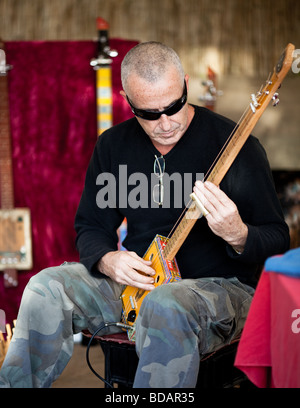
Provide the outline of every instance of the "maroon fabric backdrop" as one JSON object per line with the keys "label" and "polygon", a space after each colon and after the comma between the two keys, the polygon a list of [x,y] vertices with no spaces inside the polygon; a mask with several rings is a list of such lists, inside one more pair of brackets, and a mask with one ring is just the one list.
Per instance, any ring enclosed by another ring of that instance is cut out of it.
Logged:
{"label": "maroon fabric backdrop", "polygon": [[[97,44],[91,41],[39,42],[6,42],[7,63],[13,66],[8,77],[11,124],[15,201],[15,207],[29,207],[31,211],[33,256],[33,270],[19,272],[19,284],[17,288],[4,289],[2,273],[0,277],[0,309],[4,309],[8,323],[16,318],[23,290],[30,277],[45,267],[58,265],[64,261],[79,260],[75,245],[74,218],[83,187],[85,172],[97,138],[95,72],[90,66],[90,60],[96,56]],[[117,49],[119,54],[112,62],[113,92],[113,111],[114,125],[132,116],[130,109],[119,93],[121,88],[120,73],[120,63],[127,51],[138,42],[118,39],[111,39],[111,47]]]}

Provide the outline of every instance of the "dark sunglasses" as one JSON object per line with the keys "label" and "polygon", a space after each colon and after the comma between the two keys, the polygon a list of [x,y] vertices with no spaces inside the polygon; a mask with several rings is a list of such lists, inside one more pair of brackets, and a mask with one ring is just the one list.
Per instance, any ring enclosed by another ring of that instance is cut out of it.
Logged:
{"label": "dark sunglasses", "polygon": [[184,86],[183,95],[179,99],[175,101],[164,110],[162,111],[145,110],[136,108],[131,102],[127,95],[126,96],[128,102],[134,115],[140,118],[147,120],[155,120],[159,119],[162,114],[166,114],[167,116],[171,116],[175,114],[180,111],[185,104],[187,100],[187,88],[185,80],[184,82]]}

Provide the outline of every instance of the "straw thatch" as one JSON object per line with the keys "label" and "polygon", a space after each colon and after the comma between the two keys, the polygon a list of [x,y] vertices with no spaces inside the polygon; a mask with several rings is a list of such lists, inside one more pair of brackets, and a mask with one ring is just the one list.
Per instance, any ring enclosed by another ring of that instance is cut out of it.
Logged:
{"label": "straw thatch", "polygon": [[0,36],[5,40],[52,40],[93,39],[96,35],[95,19],[98,15],[109,21],[111,36],[143,41],[156,40],[167,43],[178,51],[188,72],[193,75],[197,74],[202,64],[213,62],[220,74],[245,74],[251,76],[259,74],[264,75],[280,51],[289,42],[297,42],[300,38],[300,2],[292,0],[183,0],[30,0],[0,0]]}

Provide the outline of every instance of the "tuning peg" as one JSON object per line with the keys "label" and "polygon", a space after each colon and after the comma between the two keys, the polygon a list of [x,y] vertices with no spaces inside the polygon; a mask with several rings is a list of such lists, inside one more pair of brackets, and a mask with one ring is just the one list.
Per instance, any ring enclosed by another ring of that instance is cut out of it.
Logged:
{"label": "tuning peg", "polygon": [[258,102],[255,94],[251,94],[252,103],[254,107],[257,107],[258,106]]}
{"label": "tuning peg", "polygon": [[8,71],[12,70],[13,66],[8,64],[5,64],[5,60],[4,62],[0,61],[0,76],[4,76],[6,75]]}
{"label": "tuning peg", "polygon": [[277,106],[280,101],[279,99],[279,95],[276,91],[276,94],[275,92],[272,98],[273,102],[273,105],[274,107]]}

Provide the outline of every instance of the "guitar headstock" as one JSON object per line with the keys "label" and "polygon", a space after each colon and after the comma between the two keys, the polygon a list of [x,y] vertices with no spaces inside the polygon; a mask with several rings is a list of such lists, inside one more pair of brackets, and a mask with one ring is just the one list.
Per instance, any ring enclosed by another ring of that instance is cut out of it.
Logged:
{"label": "guitar headstock", "polygon": [[109,34],[108,36],[109,29],[109,25],[107,21],[100,17],[97,18],[98,40],[98,53],[97,58],[93,58],[90,62],[90,64],[96,71],[101,67],[112,64],[112,58],[118,56],[118,51],[110,49],[109,40]]}
{"label": "guitar headstock", "polygon": [[13,66],[6,64],[6,59],[5,46],[4,42],[0,39],[0,76],[6,76],[8,70],[12,69],[12,67]]}
{"label": "guitar headstock", "polygon": [[6,73],[6,57],[5,52],[2,46],[3,44],[1,40],[0,41],[0,75],[5,75]]}
{"label": "guitar headstock", "polygon": [[273,101],[273,106],[277,106],[279,102],[278,93],[276,92],[280,86],[283,80],[289,71],[291,67],[293,60],[293,54],[295,47],[293,44],[289,43],[281,55],[277,63],[274,68],[273,72],[266,81],[266,85],[260,89],[260,90],[256,95],[252,94],[251,96],[252,102],[250,103],[250,107],[254,114],[257,110],[261,110],[261,114],[272,99]]}
{"label": "guitar headstock", "polygon": [[289,43],[281,55],[274,69],[274,72],[279,78],[283,79],[290,69],[293,61],[293,55],[295,48],[294,44]]}

